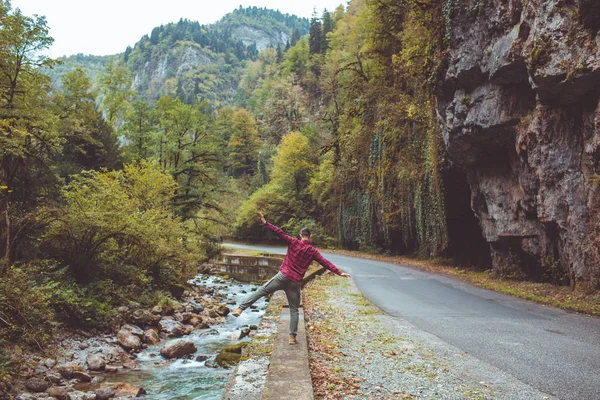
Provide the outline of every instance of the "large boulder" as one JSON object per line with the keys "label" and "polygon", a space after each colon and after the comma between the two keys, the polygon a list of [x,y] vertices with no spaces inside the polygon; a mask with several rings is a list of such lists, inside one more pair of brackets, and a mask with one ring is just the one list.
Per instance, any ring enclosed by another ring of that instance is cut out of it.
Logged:
{"label": "large boulder", "polygon": [[243,348],[249,343],[247,342],[239,342],[241,343],[223,348],[220,353],[216,356],[215,361],[218,365],[224,368],[227,368],[234,365],[238,364],[241,358]]}
{"label": "large boulder", "polygon": [[52,386],[48,391],[48,395],[57,399],[58,400],[68,400],[68,392],[73,390],[63,386]]}
{"label": "large boulder", "polygon": [[125,331],[130,333],[136,336],[141,338],[142,337],[144,332],[142,329],[135,325],[130,324],[126,324],[121,327],[122,332],[123,331]]}
{"label": "large boulder", "polygon": [[92,381],[92,377],[88,374],[80,371],[74,371],[72,375],[73,380],[74,379],[78,379],[81,382],[85,382],[87,383]]}
{"label": "large boulder", "polygon": [[[132,333],[126,330],[120,330],[117,335],[117,340],[120,345],[127,350],[132,350],[137,351],[140,349],[142,344],[140,338]],[[143,331],[142,334],[143,336]]]}
{"label": "large boulder", "polygon": [[32,392],[39,393],[46,391],[51,385],[50,383],[45,380],[38,378],[35,377],[28,379],[25,384],[25,386],[28,390]]}
{"label": "large boulder", "polygon": [[99,354],[88,354],[86,358],[86,362],[89,370],[92,371],[103,371],[106,365],[106,360],[103,355]]}
{"label": "large boulder", "polygon": [[131,315],[129,319],[132,322],[137,325],[143,326],[147,327],[156,325],[160,320],[160,316],[159,316],[148,310],[135,310]]}
{"label": "large boulder", "polygon": [[161,349],[160,353],[163,357],[171,359],[172,358],[180,358],[186,355],[194,353],[197,351],[195,344],[189,340],[180,339],[171,342],[166,345]]}
{"label": "large boulder", "polygon": [[172,319],[167,319],[163,318],[159,323],[160,331],[165,333],[168,337],[179,337],[183,336],[185,330],[183,325],[179,322]]}
{"label": "large boulder", "polygon": [[95,391],[96,396],[96,400],[107,400],[115,396],[116,392],[114,388],[110,387],[104,387],[106,388],[99,389]]}
{"label": "large boulder", "polygon": [[157,344],[160,340],[157,332],[153,329],[149,329],[145,331],[143,336],[142,339],[143,342],[149,345],[153,345]]}

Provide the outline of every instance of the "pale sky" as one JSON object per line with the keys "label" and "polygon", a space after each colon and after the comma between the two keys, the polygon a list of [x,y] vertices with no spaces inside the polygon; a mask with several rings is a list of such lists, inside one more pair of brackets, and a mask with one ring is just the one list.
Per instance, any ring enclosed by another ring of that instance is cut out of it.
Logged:
{"label": "pale sky", "polygon": [[316,6],[319,16],[326,7],[331,12],[340,4],[346,5],[347,0],[319,0],[305,1],[275,0],[171,0],[165,1],[151,0],[11,0],[13,10],[19,7],[25,16],[36,14],[46,16],[51,35],[55,40],[49,56],[56,57],[80,53],[98,55],[110,55],[124,52],[127,46],[133,46],[145,34],[149,34],[154,27],[177,21],[181,18],[199,21],[202,25],[215,22],[241,5],[245,7],[249,6],[266,7],[302,17],[310,18]]}

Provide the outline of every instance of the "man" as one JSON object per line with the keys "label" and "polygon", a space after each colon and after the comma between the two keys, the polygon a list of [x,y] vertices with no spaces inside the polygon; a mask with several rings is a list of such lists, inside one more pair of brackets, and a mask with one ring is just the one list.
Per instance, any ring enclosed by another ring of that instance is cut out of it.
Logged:
{"label": "man", "polygon": [[286,294],[289,305],[290,313],[290,320],[289,345],[296,344],[296,338],[298,322],[298,310],[301,299],[301,282],[308,268],[313,260],[316,261],[329,270],[343,277],[350,277],[350,275],[342,272],[333,264],[324,258],[315,247],[310,244],[311,234],[308,228],[302,228],[300,232],[300,240],[289,236],[281,229],[267,222],[262,213],[259,213],[262,222],[268,229],[272,231],[281,239],[288,243],[288,249],[279,271],[276,275],[257,291],[250,294],[232,314],[237,317],[246,309],[259,299],[278,290],[284,290]]}

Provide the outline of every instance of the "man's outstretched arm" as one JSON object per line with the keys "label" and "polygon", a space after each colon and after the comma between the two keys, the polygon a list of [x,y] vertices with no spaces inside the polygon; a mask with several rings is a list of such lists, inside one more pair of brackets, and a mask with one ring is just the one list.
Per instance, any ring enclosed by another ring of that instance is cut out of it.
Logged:
{"label": "man's outstretched arm", "polygon": [[291,244],[292,243],[294,239],[285,233],[284,231],[270,223],[266,221],[263,214],[260,211],[259,213],[261,220],[261,221],[265,226],[265,227],[272,231],[281,239],[285,241],[289,244]]}
{"label": "man's outstretched arm", "polygon": [[316,261],[324,267],[336,274],[337,274],[343,277],[349,277],[352,275],[345,273],[344,273],[338,269],[335,265],[323,257],[320,253],[321,252],[316,251],[316,253],[314,259]]}

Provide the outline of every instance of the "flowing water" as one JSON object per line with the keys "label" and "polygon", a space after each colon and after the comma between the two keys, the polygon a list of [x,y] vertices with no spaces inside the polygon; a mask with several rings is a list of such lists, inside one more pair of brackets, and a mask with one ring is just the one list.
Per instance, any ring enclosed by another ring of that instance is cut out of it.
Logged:
{"label": "flowing water", "polygon": [[[120,373],[109,379],[114,382],[126,382],[135,386],[142,386],[148,394],[143,398],[156,400],[219,399],[234,369],[213,368],[205,365],[205,361],[195,361],[197,356],[208,356],[208,361],[213,360],[222,348],[240,342],[239,335],[241,328],[251,325],[258,325],[268,303],[264,298],[253,304],[258,308],[246,310],[238,319],[230,315],[225,318],[225,322],[205,330],[196,330],[185,338],[193,341],[198,349],[192,360],[165,360],[160,355],[160,349],[165,343],[150,347],[138,354],[139,369]],[[235,282],[223,282],[222,278],[205,275],[200,275],[192,280],[191,283],[207,287],[214,287],[216,295],[223,294],[223,304],[234,299],[237,303],[247,295],[243,291],[250,293],[257,285]],[[241,340],[250,340],[248,337]]]}

